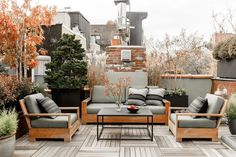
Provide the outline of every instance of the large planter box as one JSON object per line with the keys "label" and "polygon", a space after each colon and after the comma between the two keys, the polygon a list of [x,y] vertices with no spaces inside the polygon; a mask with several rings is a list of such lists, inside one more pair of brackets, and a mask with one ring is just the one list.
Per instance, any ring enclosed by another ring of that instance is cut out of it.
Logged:
{"label": "large planter box", "polygon": [[165,95],[164,97],[165,99],[170,101],[171,103],[171,107],[188,107],[188,95],[184,95],[180,96],[179,95],[175,95],[169,96],[171,95]]}
{"label": "large planter box", "polygon": [[76,107],[80,106],[81,102],[84,98],[84,90],[80,89],[52,89],[52,98],[58,106],[63,107]]}
{"label": "large planter box", "polygon": [[236,59],[234,59],[230,61],[218,61],[217,64],[217,76],[223,78],[234,78],[235,80],[236,76]]}
{"label": "large planter box", "polygon": [[80,116],[81,114],[81,100],[82,102],[85,98],[85,93],[83,89],[52,89],[52,98],[59,107],[80,107]]}

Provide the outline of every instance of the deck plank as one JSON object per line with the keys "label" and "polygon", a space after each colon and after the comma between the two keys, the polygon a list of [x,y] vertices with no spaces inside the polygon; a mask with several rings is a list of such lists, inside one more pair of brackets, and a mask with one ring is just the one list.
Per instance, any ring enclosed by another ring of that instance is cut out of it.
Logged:
{"label": "deck plank", "polygon": [[[154,125],[154,140],[101,140],[97,141],[96,130],[96,125],[81,125],[80,130],[72,137],[72,141],[68,143],[64,143],[63,140],[42,140],[34,142],[28,142],[28,135],[25,135],[16,141],[16,149],[14,153],[14,157],[66,157],[127,157],[184,157],[188,156],[197,157],[236,157],[236,152],[228,148],[221,143],[221,141],[217,142],[212,142],[209,140],[185,140],[182,142],[176,142],[174,136],[169,131],[167,126],[161,125]],[[141,138],[148,135],[146,129],[133,129],[135,128],[124,129],[118,128],[105,129],[102,137],[112,138],[129,137],[136,137]],[[228,126],[222,124],[219,129],[219,137],[224,134],[229,134]]]}

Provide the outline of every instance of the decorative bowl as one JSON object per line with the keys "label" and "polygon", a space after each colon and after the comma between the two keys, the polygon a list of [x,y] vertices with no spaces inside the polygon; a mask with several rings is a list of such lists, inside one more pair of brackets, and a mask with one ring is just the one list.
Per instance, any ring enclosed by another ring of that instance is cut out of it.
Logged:
{"label": "decorative bowl", "polygon": [[128,106],[127,109],[130,113],[137,113],[137,112],[139,109],[140,108],[134,105],[130,105],[132,106]]}

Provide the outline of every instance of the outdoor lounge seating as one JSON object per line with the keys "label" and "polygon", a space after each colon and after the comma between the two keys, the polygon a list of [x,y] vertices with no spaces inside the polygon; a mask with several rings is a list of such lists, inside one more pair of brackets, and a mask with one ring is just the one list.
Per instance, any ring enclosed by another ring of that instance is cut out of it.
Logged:
{"label": "outdoor lounge seating", "polygon": [[[38,94],[34,94],[26,96],[25,98],[20,100],[20,105],[22,109],[24,115],[29,129],[29,139],[30,141],[34,141],[38,138],[63,138],[65,142],[67,142],[71,141],[71,136],[78,130],[80,125],[79,116],[79,108],[71,107],[64,107],[59,109],[64,110],[77,110],[77,113],[48,113],[42,112],[42,109],[38,103],[36,99],[40,99],[45,97],[40,93]],[[53,118],[49,118],[53,116],[56,116]]]}
{"label": "outdoor lounge seating", "polygon": [[[108,96],[105,95],[105,87],[103,86],[94,86],[91,95],[91,97],[86,99],[83,101],[81,106],[82,110],[82,123],[84,124],[89,123],[93,123],[97,122],[96,115],[100,110],[101,108],[106,107],[116,107],[116,105],[112,97]],[[154,123],[163,123],[167,125],[168,123],[168,109],[170,106],[170,102],[166,100],[162,100],[164,101],[164,105],[162,106],[153,106],[155,105],[142,106],[149,108],[154,115]],[[147,119],[142,117],[134,117],[136,116],[130,117],[117,117],[113,116],[112,118],[103,117],[105,122],[114,123],[127,123],[132,122],[143,123],[147,121]],[[128,92],[127,91],[129,89],[125,89],[125,94],[122,101],[124,103],[126,100],[128,96]],[[137,87],[135,88],[144,88],[144,86],[140,87],[141,86]],[[153,86],[149,88],[158,88],[154,86]],[[125,107],[125,104],[121,106]]]}
{"label": "outdoor lounge seating", "polygon": [[[171,113],[171,110],[185,109],[187,108],[179,107],[171,107],[169,110],[169,121],[168,123],[170,131],[175,135],[176,141],[182,141],[183,138],[209,138],[213,141],[218,141],[218,128],[221,122],[221,116],[222,118],[225,111],[227,102],[226,100],[225,100],[221,97],[211,94],[207,94],[205,98],[207,99],[208,103],[208,108],[206,113]],[[202,116],[199,118],[195,118],[191,116]]]}

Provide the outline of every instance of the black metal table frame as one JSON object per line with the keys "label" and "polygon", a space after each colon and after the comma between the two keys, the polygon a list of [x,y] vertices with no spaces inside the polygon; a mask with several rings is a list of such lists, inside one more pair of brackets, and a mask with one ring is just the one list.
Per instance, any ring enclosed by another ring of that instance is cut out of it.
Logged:
{"label": "black metal table frame", "polygon": [[[97,115],[97,141],[102,140],[149,140],[153,141],[153,135],[154,137],[153,128],[153,115],[143,115],[143,117],[147,117],[147,127],[121,127],[123,126],[119,127],[105,127],[104,121],[104,117],[112,117],[112,115]],[[117,129],[122,128],[120,129],[125,128],[142,129],[147,129],[149,138],[122,138],[120,134],[120,138],[101,138],[102,133],[105,128],[119,128]],[[123,123],[120,125],[145,125],[143,124],[127,124]],[[102,127],[100,133],[99,131],[100,129],[99,128],[100,124]],[[100,123],[99,121],[99,117],[101,117],[102,121]],[[121,115],[114,115],[117,116],[123,116]],[[149,118],[151,118],[151,121],[149,121]],[[111,124],[114,125],[116,124]],[[151,126],[151,130],[150,128]]]}

